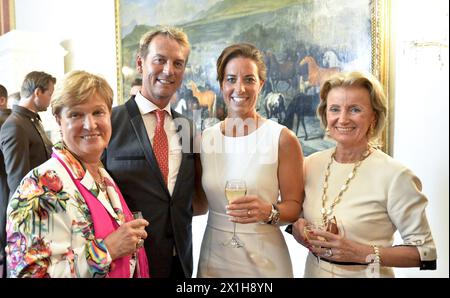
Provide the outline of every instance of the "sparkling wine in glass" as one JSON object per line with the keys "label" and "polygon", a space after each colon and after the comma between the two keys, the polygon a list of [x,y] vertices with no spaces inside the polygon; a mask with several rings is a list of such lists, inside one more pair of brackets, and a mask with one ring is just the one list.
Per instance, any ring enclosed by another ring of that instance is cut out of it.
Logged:
{"label": "sparkling wine in glass", "polygon": [[[226,182],[225,191],[225,195],[229,203],[232,203],[236,198],[241,197],[246,195],[247,189],[245,181],[240,179],[233,179]],[[246,246],[239,238],[236,233],[236,224],[237,223],[233,222],[233,233],[232,238],[227,242],[223,244],[226,246],[230,246],[234,248],[240,248]]]}
{"label": "sparkling wine in glass", "polygon": [[318,237],[313,236],[313,230],[324,230],[324,226],[322,220],[323,219],[311,219],[313,220],[309,220],[304,227],[304,237],[308,240],[315,240],[319,238],[319,240],[323,240]]}

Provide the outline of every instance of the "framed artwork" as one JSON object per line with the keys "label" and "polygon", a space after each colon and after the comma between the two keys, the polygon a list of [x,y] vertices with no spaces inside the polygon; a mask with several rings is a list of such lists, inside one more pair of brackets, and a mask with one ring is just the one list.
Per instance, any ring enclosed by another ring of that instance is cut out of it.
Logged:
{"label": "framed artwork", "polygon": [[[183,84],[172,103],[176,110],[194,119],[199,127],[204,128],[224,118],[226,110],[216,77],[216,60],[225,47],[236,42],[249,42],[254,44],[263,52],[267,68],[267,79],[257,105],[257,110],[262,116],[274,119],[294,131],[302,144],[305,155],[334,146],[332,142],[326,138],[315,113],[319,100],[319,85],[334,72],[353,70],[372,72],[383,84],[389,94],[388,27],[388,0],[282,0],[278,1],[264,0],[116,0],[117,67],[119,104],[128,99],[132,83],[139,75],[135,69],[135,61],[140,37],[146,32],[159,25],[172,25],[180,27],[188,34],[192,49],[186,69]],[[383,135],[384,151],[389,152],[389,126]]]}
{"label": "framed artwork", "polygon": [[14,29],[15,27],[15,4],[14,0],[0,0],[0,35],[2,35]]}

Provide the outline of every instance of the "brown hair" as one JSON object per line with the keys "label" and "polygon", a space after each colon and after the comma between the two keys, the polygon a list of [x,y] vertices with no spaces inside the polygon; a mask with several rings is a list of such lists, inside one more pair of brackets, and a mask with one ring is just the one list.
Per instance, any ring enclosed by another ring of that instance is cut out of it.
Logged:
{"label": "brown hair", "polygon": [[8,97],[8,93],[6,88],[2,85],[0,83],[0,97],[4,97],[6,98]]}
{"label": "brown hair", "polygon": [[56,85],[56,78],[49,74],[44,72],[36,71],[32,71],[26,75],[24,80],[22,84],[20,93],[22,98],[27,98],[31,96],[38,87],[43,93],[48,90],[50,82]]}
{"label": "brown hair", "polygon": [[86,101],[91,96],[96,93],[104,100],[110,112],[111,111],[113,99],[113,90],[105,79],[97,75],[92,74],[85,71],[72,71],[66,75],[62,83],[58,88],[54,97],[51,103],[52,111],[53,115],[60,116],[60,113],[63,107],[68,107],[80,104]]}
{"label": "brown hair", "polygon": [[376,144],[377,143],[377,139],[380,135],[385,125],[387,112],[386,98],[381,84],[373,75],[360,72],[344,72],[335,74],[325,81],[321,87],[320,94],[320,102],[317,108],[317,115],[323,127],[326,128],[328,123],[326,118],[327,96],[332,89],[340,87],[346,88],[351,87],[358,87],[366,89],[369,93],[370,101],[372,107],[376,115],[376,124],[373,131],[373,134],[369,136],[369,142]]}
{"label": "brown hair", "polygon": [[241,57],[248,58],[254,61],[258,69],[258,73],[259,79],[265,81],[266,79],[266,66],[264,62],[263,56],[260,50],[250,43],[236,43],[238,44],[233,44],[225,48],[220,55],[217,61],[216,67],[217,73],[217,80],[221,86],[224,76],[225,68],[229,61],[237,57]]}
{"label": "brown hair", "polygon": [[190,44],[187,36],[185,32],[180,28],[174,27],[164,26],[162,27],[158,27],[155,29],[146,33],[141,37],[139,47],[139,56],[145,60],[148,53],[148,49],[149,45],[154,37],[158,35],[162,35],[169,38],[173,39],[182,47],[188,50],[188,57],[190,50]]}

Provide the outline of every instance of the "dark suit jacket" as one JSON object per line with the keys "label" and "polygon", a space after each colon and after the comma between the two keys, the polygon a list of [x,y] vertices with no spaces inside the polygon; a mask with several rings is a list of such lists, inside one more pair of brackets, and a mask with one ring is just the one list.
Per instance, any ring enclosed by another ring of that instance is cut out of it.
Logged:
{"label": "dark suit jacket", "polygon": [[[142,211],[144,218],[148,220],[150,224],[147,228],[148,237],[145,241],[145,248],[149,261],[150,273],[152,277],[169,277],[173,255],[174,245],[186,277],[191,277],[193,268],[192,251],[192,197],[194,189],[194,180],[195,170],[193,153],[182,153],[182,159],[172,197],[171,197],[162,177],[138,107],[133,97],[123,105],[114,108],[112,114],[112,135],[111,140],[103,156],[104,165],[118,185],[131,211]],[[189,142],[189,146],[192,150],[192,133],[189,138],[182,140]],[[183,116],[172,110],[173,119]],[[189,122],[191,132],[193,122]]]}
{"label": "dark suit jacket", "polygon": [[[1,244],[0,251],[0,264],[5,264],[4,255],[4,249],[5,233],[4,229],[5,219],[2,212],[6,212],[6,208],[7,200],[4,200],[4,197],[8,196],[3,194],[3,190],[7,189],[6,173],[5,175],[3,156],[0,149],[0,214],[0,246]],[[0,112],[0,129],[3,124],[11,113],[11,109],[2,109]],[[2,269],[0,276],[5,276]],[[5,270],[6,263],[3,268]]]}
{"label": "dark suit jacket", "polygon": [[[7,199],[3,199],[8,197],[9,195],[9,190],[7,186],[6,173],[4,168],[4,164],[3,155],[1,149],[1,144],[0,146],[0,203],[0,211],[4,212],[3,211],[4,202],[7,203]],[[9,109],[2,109],[4,110],[0,110],[0,130],[4,123],[11,113],[12,111]],[[0,219],[4,220],[3,219],[2,216],[0,214]],[[0,231],[0,236],[1,234],[4,231]]]}
{"label": "dark suit jacket", "polygon": [[0,135],[0,234],[0,239],[1,251],[6,246],[5,239],[6,209],[9,199],[13,194],[24,176],[32,169],[38,166],[46,161],[50,158],[52,145],[39,123],[40,119],[38,115],[21,106],[14,105],[10,116],[6,120],[1,128]]}
{"label": "dark suit jacket", "polygon": [[1,110],[0,111],[0,128],[9,116],[11,113],[12,112],[11,109],[3,109]]}

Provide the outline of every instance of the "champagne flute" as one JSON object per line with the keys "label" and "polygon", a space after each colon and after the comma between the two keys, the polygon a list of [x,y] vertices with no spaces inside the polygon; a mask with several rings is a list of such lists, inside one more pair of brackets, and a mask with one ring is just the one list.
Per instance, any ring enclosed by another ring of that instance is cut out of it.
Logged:
{"label": "champagne flute", "polygon": [[[310,220],[309,220],[304,227],[304,237],[308,240],[317,240],[322,241],[326,240],[323,237],[319,236],[314,236],[313,231],[314,230],[319,230],[323,231],[326,230],[325,226],[323,222],[322,218],[314,218]],[[318,255],[314,255],[316,256],[319,267],[321,266],[320,257],[319,253]]]}
{"label": "champagne flute", "polygon": [[143,219],[143,216],[141,211],[134,211],[132,212],[133,218],[134,219]]}
{"label": "champagne flute", "polygon": [[[231,180],[227,180],[225,187],[225,195],[229,203],[232,203],[236,198],[241,197],[246,195],[247,189],[245,181],[241,179],[233,179]],[[236,224],[237,223],[233,222],[233,233],[232,238],[227,242],[223,244],[226,246],[230,246],[234,248],[240,248],[246,246],[239,238],[236,234]]]}
{"label": "champagne flute", "polygon": [[316,218],[318,219],[313,219],[307,222],[304,228],[303,233],[304,231],[304,237],[308,240],[322,240],[320,241],[326,240],[322,237],[318,236],[313,237],[313,230],[325,230],[325,227],[321,218]]}
{"label": "champagne flute", "polygon": [[[133,211],[132,213],[133,219],[143,219],[143,216],[141,211]],[[137,245],[137,249],[141,248],[143,246],[144,242],[145,241],[141,238],[138,242]]]}
{"label": "champagne flute", "polygon": [[[142,246],[143,247],[144,240],[141,238],[136,246],[135,259],[135,274],[137,278],[141,278],[139,263],[139,250]],[[133,219],[143,219],[143,216],[141,211],[133,211],[132,213]]]}
{"label": "champagne flute", "polygon": [[[327,241],[326,238],[319,236],[313,236],[312,230],[320,230],[339,235],[343,237],[345,232],[343,224],[341,220],[337,220],[334,216],[332,218],[328,219],[326,223],[324,223],[322,218],[317,218],[313,219],[306,224],[304,228],[304,235],[306,239],[310,240],[314,240]],[[321,268],[321,261],[322,257],[320,255],[316,255],[319,266]]]}

